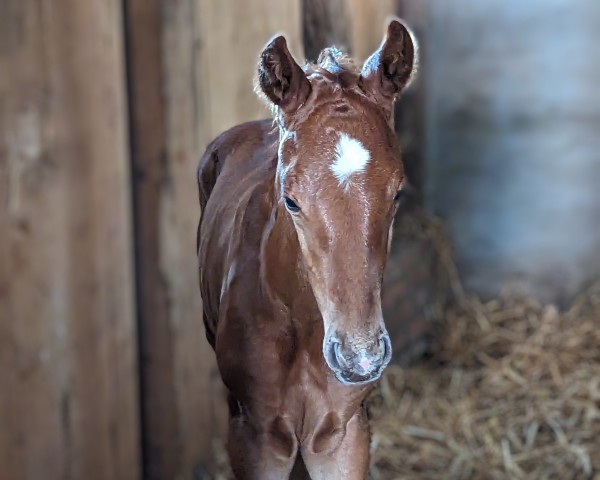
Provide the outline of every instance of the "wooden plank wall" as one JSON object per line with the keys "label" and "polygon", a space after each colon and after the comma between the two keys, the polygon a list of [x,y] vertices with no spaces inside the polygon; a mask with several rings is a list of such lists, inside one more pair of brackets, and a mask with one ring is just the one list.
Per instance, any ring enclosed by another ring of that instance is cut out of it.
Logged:
{"label": "wooden plank wall", "polygon": [[119,0],[37,0],[3,0],[0,4],[0,478],[14,480],[113,479],[132,480],[140,477],[137,399],[136,350],[134,338],[134,309],[129,170],[121,7]]}
{"label": "wooden plank wall", "polygon": [[397,14],[397,0],[379,0],[375,1],[353,0],[347,0],[348,14],[350,29],[350,36],[353,55],[362,62],[372,53],[378,48],[386,31],[385,21],[388,16]]}
{"label": "wooden plank wall", "polygon": [[134,163],[140,322],[142,345],[142,382],[146,478],[152,479],[189,479],[200,461],[211,456],[211,439],[224,435],[226,422],[224,395],[212,352],[204,337],[195,250],[196,231],[199,212],[195,174],[199,157],[207,143],[220,132],[240,122],[266,116],[268,112],[253,93],[253,79],[260,49],[276,32],[285,31],[295,52],[301,55],[300,10],[299,0],[280,2],[261,0],[246,2],[231,0],[171,0],[167,1],[127,0],[126,11],[132,116],[133,159]]}

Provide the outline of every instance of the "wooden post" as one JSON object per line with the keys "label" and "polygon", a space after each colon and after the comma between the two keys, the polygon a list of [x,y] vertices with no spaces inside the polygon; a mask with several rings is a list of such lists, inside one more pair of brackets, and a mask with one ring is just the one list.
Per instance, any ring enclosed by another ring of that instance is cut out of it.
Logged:
{"label": "wooden post", "polygon": [[349,16],[347,10],[347,0],[302,0],[304,50],[309,61],[316,62],[319,54],[323,48],[334,46],[348,53],[352,53],[352,45],[348,27],[349,23]]}
{"label": "wooden post", "polygon": [[116,479],[127,480],[139,478],[138,426],[129,175],[121,27],[121,3],[117,0],[78,0],[34,1],[4,0],[0,8],[0,459],[1,477],[12,480]]}
{"label": "wooden post", "polygon": [[372,2],[361,0],[303,0],[303,19],[304,47],[309,60],[316,61],[321,50],[326,47],[335,46],[341,49],[355,58],[359,64],[375,51],[381,42],[385,29],[385,18],[389,15],[396,14],[396,5],[394,0],[379,0]]}
{"label": "wooden post", "polygon": [[375,1],[353,0],[347,0],[350,20],[350,34],[352,49],[352,53],[359,62],[363,62],[366,58],[378,48],[382,40],[386,30],[385,25],[385,20],[388,16],[397,14],[396,0],[379,0]]}
{"label": "wooden post", "polygon": [[126,17],[132,114],[133,159],[134,164],[140,321],[145,460],[145,472],[148,479],[191,479],[201,461],[210,457],[212,439],[226,435],[226,402],[213,351],[205,339],[195,251],[196,231],[199,214],[196,174],[197,163],[207,143],[224,130],[238,123],[269,115],[253,92],[256,62],[262,46],[277,32],[286,32],[292,51],[301,51],[299,1],[274,2],[267,0],[255,0],[251,2],[196,0],[126,0]]}
{"label": "wooden post", "polygon": [[398,0],[398,13],[415,34],[419,53],[419,65],[416,77],[407,91],[402,96],[395,111],[395,126],[402,145],[405,171],[414,193],[414,203],[422,206],[424,193],[426,168],[425,161],[425,89],[426,63],[424,59],[426,52],[425,38],[426,8],[425,2],[414,2],[410,0]]}

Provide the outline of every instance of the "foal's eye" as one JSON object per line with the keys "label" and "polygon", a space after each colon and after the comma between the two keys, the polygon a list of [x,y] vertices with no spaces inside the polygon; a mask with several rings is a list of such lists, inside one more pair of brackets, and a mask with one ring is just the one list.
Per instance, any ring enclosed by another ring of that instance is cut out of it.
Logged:
{"label": "foal's eye", "polygon": [[292,200],[288,197],[285,197],[285,205],[288,211],[292,213],[296,213],[300,211],[300,207]]}
{"label": "foal's eye", "polygon": [[401,189],[399,190],[398,190],[394,198],[394,202],[398,203],[403,197],[404,195],[404,193],[402,189]]}

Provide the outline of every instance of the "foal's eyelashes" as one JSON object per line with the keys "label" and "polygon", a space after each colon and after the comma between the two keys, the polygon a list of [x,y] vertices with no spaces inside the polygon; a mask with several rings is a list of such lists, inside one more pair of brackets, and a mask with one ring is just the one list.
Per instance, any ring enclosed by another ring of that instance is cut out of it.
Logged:
{"label": "foal's eyelashes", "polygon": [[285,205],[287,210],[291,213],[297,213],[301,210],[298,204],[288,197],[285,197]]}

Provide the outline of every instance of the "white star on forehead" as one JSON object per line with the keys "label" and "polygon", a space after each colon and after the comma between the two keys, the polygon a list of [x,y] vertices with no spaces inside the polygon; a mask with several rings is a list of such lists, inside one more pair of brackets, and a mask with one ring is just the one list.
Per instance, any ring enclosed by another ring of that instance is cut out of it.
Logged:
{"label": "white star on forehead", "polygon": [[370,159],[370,152],[363,146],[361,142],[344,133],[342,133],[336,146],[336,149],[334,162],[330,165],[330,169],[341,185],[348,187],[350,176],[356,173],[364,172]]}

